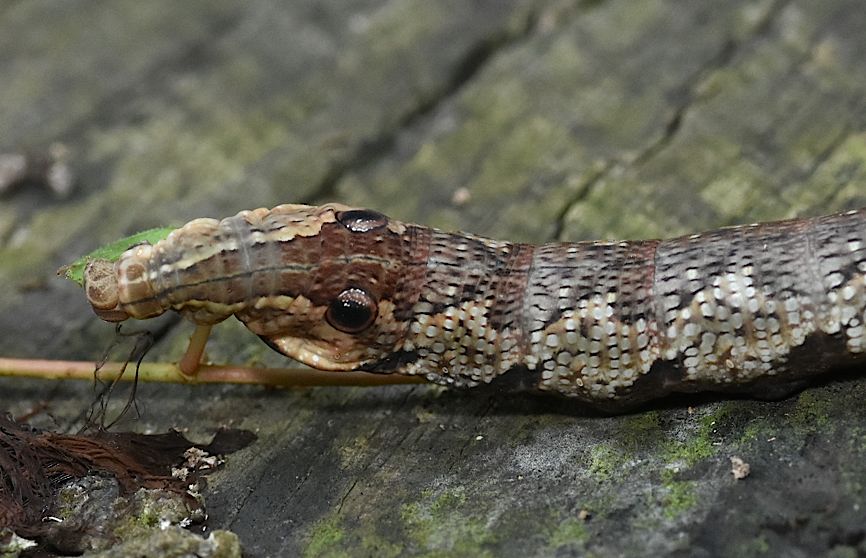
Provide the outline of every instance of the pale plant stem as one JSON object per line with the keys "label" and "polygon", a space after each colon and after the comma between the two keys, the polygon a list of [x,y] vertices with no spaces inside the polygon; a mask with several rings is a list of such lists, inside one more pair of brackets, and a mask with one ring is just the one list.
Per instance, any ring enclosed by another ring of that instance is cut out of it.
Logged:
{"label": "pale plant stem", "polygon": [[[426,383],[422,377],[393,374],[375,374],[363,372],[327,372],[303,369],[262,368],[225,365],[200,365],[195,375],[185,375],[175,363],[143,362],[139,367],[138,381],[190,384],[226,383],[235,384],[254,384],[284,387],[340,386],[377,386],[395,384]],[[70,361],[0,358],[0,376],[61,380],[66,379],[93,380],[96,364],[88,361]],[[97,371],[100,379],[110,381],[117,377],[124,364],[120,362],[107,362]],[[134,364],[129,364],[127,372],[121,379],[130,381],[135,379]]]}

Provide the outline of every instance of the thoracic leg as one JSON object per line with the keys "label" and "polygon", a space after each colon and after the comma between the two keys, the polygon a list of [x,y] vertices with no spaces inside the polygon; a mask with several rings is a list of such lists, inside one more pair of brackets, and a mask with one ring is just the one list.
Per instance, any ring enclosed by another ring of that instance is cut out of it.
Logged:
{"label": "thoracic leg", "polygon": [[189,343],[186,352],[178,363],[181,373],[187,376],[195,376],[199,368],[206,344],[212,328],[212,325],[198,325],[190,337]]}

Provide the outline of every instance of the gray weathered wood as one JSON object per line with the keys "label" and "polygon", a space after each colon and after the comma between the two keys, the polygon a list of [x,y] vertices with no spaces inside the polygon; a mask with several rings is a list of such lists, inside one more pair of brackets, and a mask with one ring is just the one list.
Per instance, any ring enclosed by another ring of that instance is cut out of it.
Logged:
{"label": "gray weathered wood", "polygon": [[[64,141],[71,149],[78,178],[74,195],[60,202],[38,188],[16,190],[0,202],[0,355],[39,358],[98,358],[114,331],[91,315],[77,288],[53,278],[55,268],[100,244],[143,228],[286,202],[339,201],[376,208],[396,218],[514,240],[658,237],[751,221],[822,213],[866,204],[866,14],[858,0],[537,1],[191,2],[70,2],[8,2],[0,11],[0,152]],[[232,457],[207,490],[211,526],[235,530],[250,555],[737,555],[806,555],[866,552],[866,408],[866,381],[861,374],[778,402],[689,400],[617,418],[581,414],[568,401],[411,387],[282,391],[245,387],[142,386],[142,421],[124,426],[143,430],[188,429],[193,438],[204,438],[221,424],[254,429],[260,441]],[[49,412],[34,419],[41,426],[71,429],[93,395],[86,384],[1,380],[2,408],[18,415],[46,400]],[[236,323],[218,326],[208,349],[212,360],[287,365]],[[178,358],[190,327],[162,322],[165,332],[148,359]],[[752,476],[736,482],[728,470],[734,454],[751,463]]]}

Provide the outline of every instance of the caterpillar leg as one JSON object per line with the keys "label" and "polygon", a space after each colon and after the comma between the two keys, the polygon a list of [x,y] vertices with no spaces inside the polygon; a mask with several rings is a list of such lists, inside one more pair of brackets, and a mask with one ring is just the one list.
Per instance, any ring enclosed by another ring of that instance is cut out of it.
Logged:
{"label": "caterpillar leg", "polygon": [[203,353],[212,328],[212,325],[198,325],[190,337],[189,343],[185,353],[178,363],[178,367],[184,376],[195,376],[200,366]]}

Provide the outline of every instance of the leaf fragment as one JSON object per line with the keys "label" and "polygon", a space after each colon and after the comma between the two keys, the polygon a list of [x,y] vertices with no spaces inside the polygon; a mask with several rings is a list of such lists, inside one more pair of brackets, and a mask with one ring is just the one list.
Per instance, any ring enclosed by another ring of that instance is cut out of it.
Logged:
{"label": "leaf fragment", "polygon": [[83,287],[85,266],[91,261],[96,260],[116,261],[122,253],[132,246],[144,242],[155,243],[165,238],[176,228],[174,227],[151,228],[105,245],[78,259],[72,263],[62,267],[57,271],[57,275],[75,282]]}

